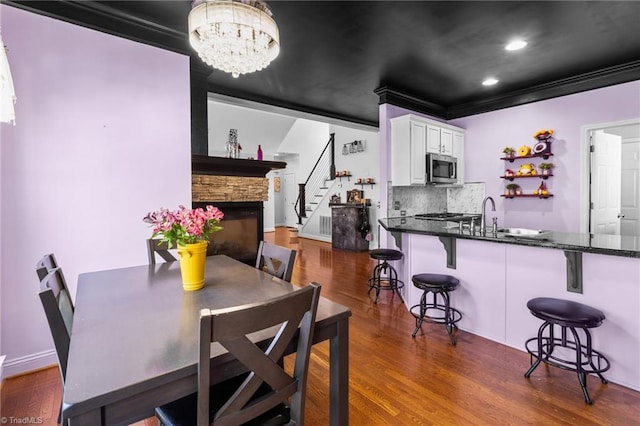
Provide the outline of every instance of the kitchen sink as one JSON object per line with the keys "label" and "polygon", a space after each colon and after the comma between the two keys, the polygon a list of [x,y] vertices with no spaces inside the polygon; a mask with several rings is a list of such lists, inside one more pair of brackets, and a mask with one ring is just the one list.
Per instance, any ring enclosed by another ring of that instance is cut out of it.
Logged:
{"label": "kitchen sink", "polygon": [[543,236],[549,233],[549,231],[529,229],[525,228],[498,228],[497,232],[506,235],[504,236],[519,237],[538,237]]}

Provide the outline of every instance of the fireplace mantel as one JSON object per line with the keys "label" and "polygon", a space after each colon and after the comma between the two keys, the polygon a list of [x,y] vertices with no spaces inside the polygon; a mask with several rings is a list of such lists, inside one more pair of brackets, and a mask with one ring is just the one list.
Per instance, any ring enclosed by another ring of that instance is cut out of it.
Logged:
{"label": "fireplace mantel", "polygon": [[199,155],[192,155],[192,174],[216,175],[223,176],[265,177],[271,170],[286,168],[286,162],[267,161],[218,157]]}

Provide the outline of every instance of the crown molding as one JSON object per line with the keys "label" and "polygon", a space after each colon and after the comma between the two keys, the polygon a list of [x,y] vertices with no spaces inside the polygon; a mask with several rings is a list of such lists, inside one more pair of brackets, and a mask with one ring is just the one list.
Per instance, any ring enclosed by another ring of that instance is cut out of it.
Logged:
{"label": "crown molding", "polygon": [[640,80],[640,60],[616,66],[607,68],[544,84],[538,85],[525,89],[508,93],[504,95],[479,101],[452,106],[447,109],[447,119],[454,119],[535,102],[578,93],[632,81]]}
{"label": "crown molding", "polygon": [[418,98],[412,95],[400,92],[387,86],[383,86],[374,90],[374,93],[379,96],[379,105],[384,104],[390,104],[408,109],[425,114],[440,118],[446,119],[447,112],[447,108],[441,105]]}
{"label": "crown molding", "polygon": [[14,0],[2,0],[2,3],[27,11],[81,26],[157,47],[188,55],[194,53],[188,42],[188,37],[186,33],[157,23],[124,13],[110,6],[108,2],[82,1],[36,1]]}
{"label": "crown molding", "polygon": [[373,91],[379,96],[379,104],[387,103],[421,113],[449,120],[488,112],[578,93],[632,81],[640,80],[640,60],[583,74],[572,77],[511,92],[498,96],[490,98],[447,107],[441,106],[405,93],[400,92],[385,86]]}

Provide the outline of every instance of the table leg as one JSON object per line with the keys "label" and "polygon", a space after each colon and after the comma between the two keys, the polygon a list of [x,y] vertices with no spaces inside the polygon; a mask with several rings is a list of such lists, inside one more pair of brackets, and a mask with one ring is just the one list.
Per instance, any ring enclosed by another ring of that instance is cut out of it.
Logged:
{"label": "table leg", "polygon": [[330,339],[330,424],[334,426],[346,426],[349,422],[349,398],[348,394],[349,386],[349,350],[348,352],[349,341],[348,318],[337,322],[337,334]]}

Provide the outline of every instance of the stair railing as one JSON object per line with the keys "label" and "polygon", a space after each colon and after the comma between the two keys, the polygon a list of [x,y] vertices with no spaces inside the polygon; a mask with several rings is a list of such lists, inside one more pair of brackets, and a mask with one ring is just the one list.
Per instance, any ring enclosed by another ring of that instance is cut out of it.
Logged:
{"label": "stair railing", "polygon": [[335,133],[331,133],[328,141],[308,177],[304,183],[299,184],[299,194],[294,207],[298,218],[298,224],[302,224],[302,219],[307,217],[306,212],[307,201],[315,205],[315,198],[320,196],[321,189],[326,185],[326,180],[335,180]]}

